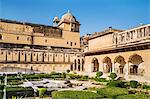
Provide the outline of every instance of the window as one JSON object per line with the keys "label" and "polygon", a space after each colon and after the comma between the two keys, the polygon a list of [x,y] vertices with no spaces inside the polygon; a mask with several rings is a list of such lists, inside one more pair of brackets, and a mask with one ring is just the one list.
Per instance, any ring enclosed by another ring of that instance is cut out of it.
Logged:
{"label": "window", "polygon": [[72,46],[72,42],[71,41],[70,46]]}
{"label": "window", "polygon": [[10,55],[10,52],[7,53]]}
{"label": "window", "polygon": [[17,36],[17,40],[19,40],[19,36]]}
{"label": "window", "polygon": [[69,42],[66,43],[69,44]]}
{"label": "window", "polygon": [[73,44],[76,45],[76,43]]}
{"label": "window", "polygon": [[0,53],[3,55],[3,52]]}
{"label": "window", "polygon": [[27,37],[27,41],[31,40],[29,39],[31,38]]}
{"label": "window", "polygon": [[0,33],[0,40],[2,40],[2,35]]}
{"label": "window", "polygon": [[47,42],[47,40],[44,41]]}

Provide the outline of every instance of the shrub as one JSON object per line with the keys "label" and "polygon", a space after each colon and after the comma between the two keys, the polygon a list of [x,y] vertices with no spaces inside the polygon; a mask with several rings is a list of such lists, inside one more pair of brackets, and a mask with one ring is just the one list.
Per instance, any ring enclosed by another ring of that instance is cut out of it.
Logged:
{"label": "shrub", "polygon": [[142,94],[128,94],[130,95],[125,95],[117,96],[116,99],[150,99],[150,96]]}
{"label": "shrub", "polygon": [[133,88],[137,88],[138,84],[138,81],[132,80],[130,82],[130,87]]}
{"label": "shrub", "polygon": [[4,89],[4,85],[0,85],[0,90],[3,90]]}
{"label": "shrub", "polygon": [[110,73],[109,77],[113,80],[117,77],[117,74],[115,73]]}
{"label": "shrub", "polygon": [[62,74],[63,78],[66,78],[66,73],[64,71]]}
{"label": "shrub", "polygon": [[116,80],[118,81],[116,81],[112,80],[114,81],[109,81],[107,84],[107,86],[114,87],[126,88],[127,86],[126,82],[120,81]]}
{"label": "shrub", "polygon": [[95,81],[100,82],[107,82],[106,78],[94,78]]}
{"label": "shrub", "polygon": [[71,71],[69,69],[65,71],[68,73]]}
{"label": "shrub", "polygon": [[150,90],[150,86],[148,85],[142,85],[142,89],[146,89]]}
{"label": "shrub", "polygon": [[39,97],[43,97],[44,96],[47,89],[45,88],[40,88],[38,89],[39,93]]}
{"label": "shrub", "polygon": [[69,79],[79,79],[83,76],[80,75],[74,74],[69,74],[67,75],[71,78]]}
{"label": "shrub", "polygon": [[103,97],[110,98],[116,98],[116,96],[120,95],[124,95],[128,94],[128,90],[124,88],[110,87],[105,87],[107,88],[102,88],[97,90],[97,93],[103,96]]}
{"label": "shrub", "polygon": [[72,91],[69,90],[65,91],[56,91],[52,92],[52,99],[100,99],[103,97],[98,94],[93,92],[87,91]]}
{"label": "shrub", "polygon": [[103,74],[103,72],[99,71],[97,72],[96,73],[96,78],[98,78],[102,76]]}
{"label": "shrub", "polygon": [[88,80],[89,77],[86,75],[84,76],[83,76],[79,79],[83,81],[85,80]]}

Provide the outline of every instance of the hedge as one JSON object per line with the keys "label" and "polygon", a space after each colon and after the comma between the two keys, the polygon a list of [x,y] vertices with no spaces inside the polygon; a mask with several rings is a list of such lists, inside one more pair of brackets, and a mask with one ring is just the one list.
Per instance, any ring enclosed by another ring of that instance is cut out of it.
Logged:
{"label": "hedge", "polygon": [[74,91],[69,90],[65,91],[56,91],[52,92],[52,99],[99,99],[104,98],[102,96],[96,93],[88,91]]}
{"label": "hedge", "polygon": [[114,98],[118,96],[119,95],[124,95],[128,94],[128,90],[124,88],[112,87],[107,87],[105,88],[97,89],[97,93],[104,97],[109,98]]}
{"label": "hedge", "polygon": [[138,84],[138,81],[132,80],[130,82],[130,87],[133,88],[137,88]]}
{"label": "hedge", "polygon": [[5,97],[10,98],[13,96],[20,96],[21,98],[21,96],[25,97],[25,96],[29,97],[33,97],[34,95],[34,90],[32,88],[28,87],[29,88],[19,87],[8,87],[6,88],[7,96]]}
{"label": "hedge", "polygon": [[109,81],[107,84],[107,86],[114,87],[126,88],[127,87],[127,83],[122,81],[116,80],[118,81]]}

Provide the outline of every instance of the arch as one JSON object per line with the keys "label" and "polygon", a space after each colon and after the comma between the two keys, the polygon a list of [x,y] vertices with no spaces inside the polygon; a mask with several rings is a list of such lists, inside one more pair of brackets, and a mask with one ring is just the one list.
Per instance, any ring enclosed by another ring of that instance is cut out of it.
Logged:
{"label": "arch", "polygon": [[[129,65],[130,69],[130,73],[131,75],[135,75],[140,74],[140,70],[141,71],[143,72],[144,69],[141,70],[139,67],[140,64],[144,62],[141,56],[137,54],[134,54],[129,57],[129,61],[127,61],[131,64]],[[140,67],[142,67],[141,65]]]}
{"label": "arch", "polygon": [[114,59],[115,67],[115,72],[121,74],[125,73],[124,72],[124,66],[126,63],[124,57],[119,55],[120,56],[118,56]]}
{"label": "arch", "polygon": [[74,70],[76,70],[77,66],[76,59],[74,61]]}
{"label": "arch", "polygon": [[141,56],[137,54],[134,54],[129,57],[129,62],[135,64],[135,65],[139,65],[140,63],[144,62]]}
{"label": "arch", "polygon": [[2,34],[0,34],[0,40],[2,40]]}
{"label": "arch", "polygon": [[103,60],[103,71],[106,73],[112,72],[112,63],[110,58],[109,57],[105,57]]}
{"label": "arch", "polygon": [[78,59],[78,71],[80,71],[80,59]]}
{"label": "arch", "polygon": [[73,64],[71,64],[70,69],[72,72],[73,70]]}
{"label": "arch", "polygon": [[93,72],[99,71],[99,64],[98,59],[94,57],[92,60],[92,66],[93,64],[92,69]]}
{"label": "arch", "polygon": [[82,71],[84,71],[84,59],[82,59]]}

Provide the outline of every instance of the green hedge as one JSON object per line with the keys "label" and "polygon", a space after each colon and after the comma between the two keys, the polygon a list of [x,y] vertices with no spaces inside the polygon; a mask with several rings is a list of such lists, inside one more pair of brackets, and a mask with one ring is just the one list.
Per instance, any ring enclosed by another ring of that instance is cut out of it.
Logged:
{"label": "green hedge", "polygon": [[105,79],[107,78],[98,78],[97,77],[93,78],[95,81],[100,82],[109,82]]}
{"label": "green hedge", "polygon": [[142,94],[131,94],[127,95],[117,96],[116,99],[150,99],[150,96]]}
{"label": "green hedge", "polygon": [[119,81],[120,80],[114,81],[112,80],[108,82],[107,85],[107,86],[114,87],[126,88],[127,86],[127,82]]}
{"label": "green hedge", "polygon": [[138,84],[138,81],[132,80],[130,82],[130,87],[133,88],[137,88]]}
{"label": "green hedge", "polygon": [[68,74],[66,75],[70,77],[70,79],[81,79],[83,77],[81,75],[73,74]]}
{"label": "green hedge", "polygon": [[110,98],[114,98],[118,96],[119,95],[124,95],[128,94],[128,90],[124,88],[112,87],[105,87],[107,88],[103,88],[96,90],[98,91],[96,92],[104,97]]}
{"label": "green hedge", "polygon": [[7,87],[6,90],[7,94],[7,98],[11,98],[13,96],[19,96],[22,97],[20,96],[26,97],[24,96],[30,97],[34,96],[34,90],[33,89],[29,87],[30,88],[18,87]]}
{"label": "green hedge", "polygon": [[52,99],[101,99],[102,97],[102,96],[96,93],[88,91],[72,91],[66,90],[68,91],[56,91],[52,92]]}

